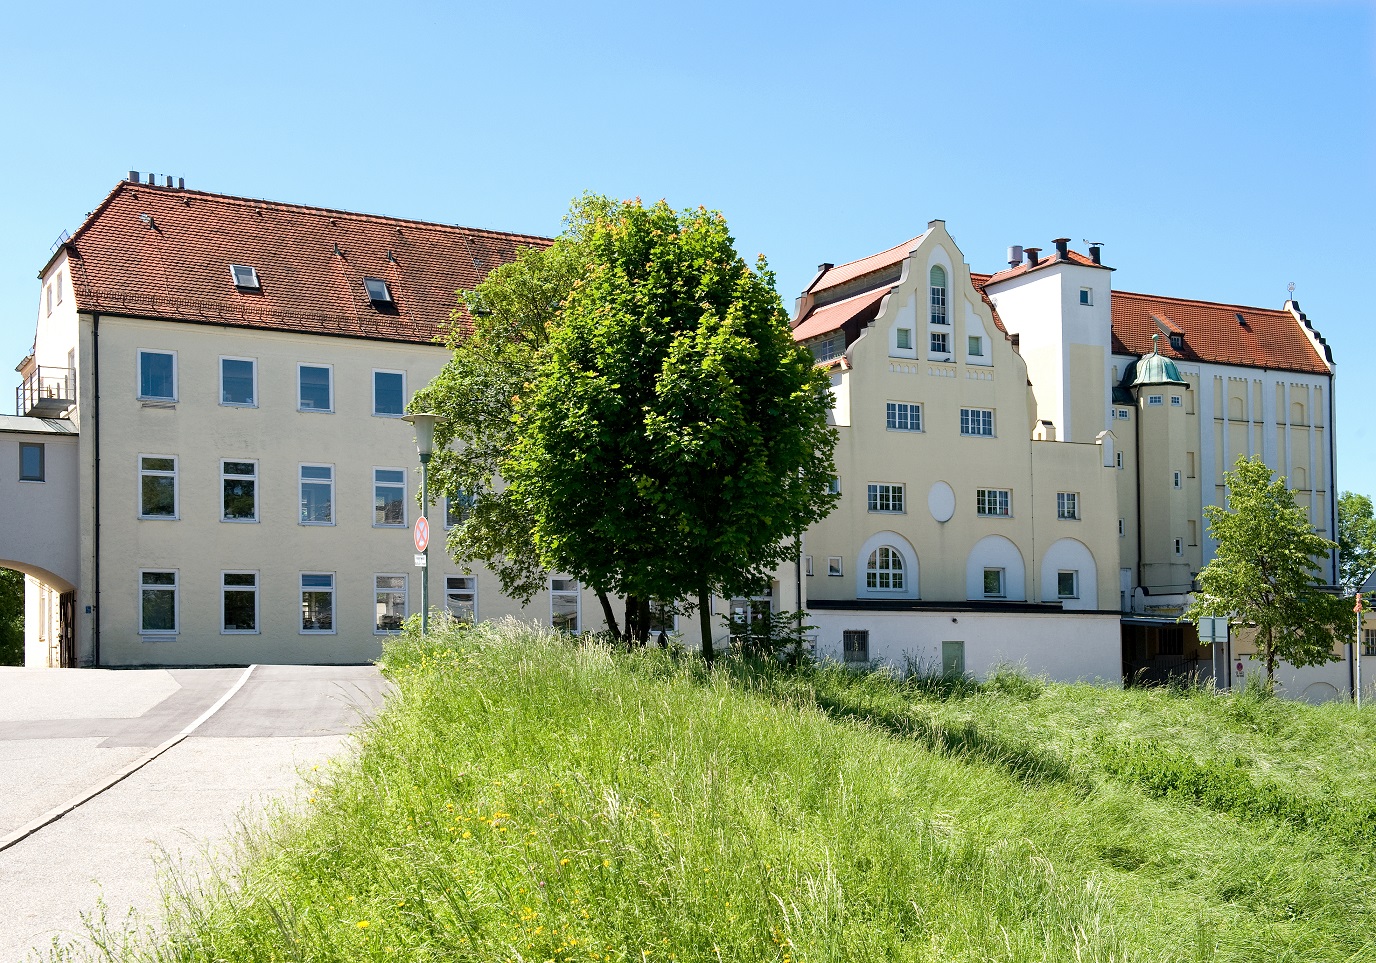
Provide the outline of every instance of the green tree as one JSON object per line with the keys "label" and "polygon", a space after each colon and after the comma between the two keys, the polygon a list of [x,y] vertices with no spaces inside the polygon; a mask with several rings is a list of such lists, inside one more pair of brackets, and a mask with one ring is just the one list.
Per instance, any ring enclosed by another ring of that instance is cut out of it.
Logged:
{"label": "green tree", "polygon": [[826,492],[835,434],[827,426],[828,382],[790,335],[786,316],[763,257],[752,271],[738,255],[722,215],[702,209],[677,213],[662,201],[647,209],[637,201],[601,208],[586,223],[578,242],[585,254],[584,274],[570,289],[533,387],[514,404],[516,444],[502,470],[510,496],[528,514],[536,553],[544,566],[574,575],[596,590],[610,625],[616,630],[607,596],[624,594],[633,631],[646,625],[649,600],[697,599],[706,659],[712,659],[710,596],[748,592],[765,582],[806,526],[829,512],[835,498]]}
{"label": "green tree", "polygon": [[1373,515],[1373,504],[1370,497],[1348,491],[1341,493],[1338,504],[1338,541],[1340,572],[1340,583],[1349,596],[1354,595],[1364,581],[1376,568],[1376,519]]}
{"label": "green tree", "polygon": [[1205,616],[1224,617],[1255,628],[1257,649],[1266,664],[1268,684],[1274,684],[1275,666],[1281,659],[1301,668],[1334,660],[1333,645],[1345,639],[1352,620],[1344,599],[1320,592],[1322,566],[1335,544],[1316,534],[1282,479],[1277,479],[1259,458],[1239,458],[1233,469],[1224,474],[1228,491],[1227,508],[1209,506],[1204,509],[1212,537],[1219,543],[1214,559],[1198,574],[1200,589],[1183,618],[1193,621]]}
{"label": "green tree", "polygon": [[23,665],[24,659],[24,575],[18,571],[0,568],[0,665]]}

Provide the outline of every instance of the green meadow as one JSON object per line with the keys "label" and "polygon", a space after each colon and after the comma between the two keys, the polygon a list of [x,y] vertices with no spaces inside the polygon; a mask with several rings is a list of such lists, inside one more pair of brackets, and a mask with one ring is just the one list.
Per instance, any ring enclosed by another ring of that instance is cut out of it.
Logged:
{"label": "green meadow", "polygon": [[813,665],[794,670],[729,658],[709,673],[696,658],[655,651],[629,653],[508,623],[398,637],[384,654],[397,693],[363,733],[357,755],[319,773],[306,798],[244,836],[236,862],[208,880],[173,889],[161,938],[141,947],[109,941],[113,958],[170,961],[479,960],[486,961],[1234,961],[1376,961],[1376,714],[1347,705],[1307,706],[1252,693],[1218,696],[1185,688],[1123,691],[1046,683],[1009,672],[979,685]]}

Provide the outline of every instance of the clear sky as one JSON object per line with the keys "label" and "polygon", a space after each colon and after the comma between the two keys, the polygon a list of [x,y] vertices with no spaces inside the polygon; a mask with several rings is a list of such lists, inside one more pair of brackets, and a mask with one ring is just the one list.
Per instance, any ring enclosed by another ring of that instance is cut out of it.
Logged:
{"label": "clear sky", "polygon": [[181,176],[196,189],[498,229],[553,235],[571,198],[584,191],[722,209],[746,258],[767,254],[789,306],[822,260],[839,263],[895,245],[943,217],[974,270],[997,271],[1011,243],[1048,248],[1056,236],[1103,241],[1115,288],[1270,307],[1282,305],[1288,285],[1334,350],[1337,372],[1339,487],[1376,495],[1376,379],[1368,340],[1376,252],[1376,3],[1110,0],[1096,2],[718,3],[261,3],[17,5],[7,12],[0,56],[0,361],[17,365],[32,343],[39,291],[35,276],[62,230],[72,230],[129,169]]}

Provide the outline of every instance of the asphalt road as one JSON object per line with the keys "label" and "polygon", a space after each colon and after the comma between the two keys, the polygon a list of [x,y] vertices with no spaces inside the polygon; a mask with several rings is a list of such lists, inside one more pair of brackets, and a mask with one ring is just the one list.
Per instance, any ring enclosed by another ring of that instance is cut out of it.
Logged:
{"label": "asphalt road", "polygon": [[350,735],[381,703],[386,685],[375,667],[257,666],[245,669],[97,670],[0,670],[0,950],[0,961],[43,960],[54,943],[89,946],[84,920],[102,904],[107,925],[139,932],[156,923],[162,902],[160,878],[192,878],[223,851],[240,822],[256,820],[269,800],[292,801],[313,767],[348,751]]}

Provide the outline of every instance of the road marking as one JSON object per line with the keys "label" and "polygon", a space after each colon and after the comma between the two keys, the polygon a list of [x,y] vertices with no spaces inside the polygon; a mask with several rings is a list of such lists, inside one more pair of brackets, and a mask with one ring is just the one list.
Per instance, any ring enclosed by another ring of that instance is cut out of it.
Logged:
{"label": "road marking", "polygon": [[211,706],[174,736],[105,779],[12,832],[0,838],[0,853],[9,848],[46,826],[56,821],[125,779],[186,738],[224,706],[244,686],[257,664],[247,667],[237,681]]}

